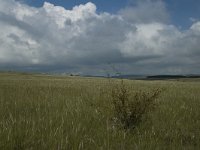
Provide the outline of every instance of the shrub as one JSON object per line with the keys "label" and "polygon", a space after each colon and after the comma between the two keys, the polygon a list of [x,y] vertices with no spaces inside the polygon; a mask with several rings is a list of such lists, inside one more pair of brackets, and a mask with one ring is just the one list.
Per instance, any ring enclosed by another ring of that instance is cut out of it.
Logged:
{"label": "shrub", "polygon": [[114,121],[115,125],[121,125],[119,126],[125,129],[133,129],[139,125],[142,121],[143,117],[149,112],[155,109],[156,99],[157,98],[161,91],[160,89],[157,89],[151,92],[139,91],[130,91],[125,85],[123,80],[121,80],[121,84],[117,86],[112,89],[112,102],[113,106],[114,116],[112,120]]}

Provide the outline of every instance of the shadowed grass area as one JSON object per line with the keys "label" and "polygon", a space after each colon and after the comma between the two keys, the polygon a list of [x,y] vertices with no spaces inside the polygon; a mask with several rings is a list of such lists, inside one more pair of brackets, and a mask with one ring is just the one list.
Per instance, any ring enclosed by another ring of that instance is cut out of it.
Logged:
{"label": "shadowed grass area", "polygon": [[200,82],[180,81],[138,81],[124,80],[125,87],[130,91],[130,95],[139,90],[143,91],[150,92],[157,88],[164,89],[156,100],[157,104],[153,112],[148,113],[146,118],[133,130],[124,130],[115,127],[112,122],[113,113],[112,109],[112,96],[111,92],[113,85],[120,84],[121,80],[113,79],[92,78],[72,77],[48,76],[44,75],[18,74],[0,73],[0,149],[63,149],[125,149],[193,149],[198,149],[200,145]]}

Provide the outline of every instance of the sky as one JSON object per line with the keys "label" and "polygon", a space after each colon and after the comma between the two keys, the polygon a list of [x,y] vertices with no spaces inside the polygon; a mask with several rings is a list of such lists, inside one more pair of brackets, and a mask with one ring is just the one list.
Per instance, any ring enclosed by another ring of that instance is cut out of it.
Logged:
{"label": "sky", "polygon": [[109,0],[105,1],[101,0],[13,0],[0,0],[0,70],[4,71],[13,70],[11,71],[48,72],[62,72],[79,74],[84,75],[105,75],[108,73],[113,74],[117,71],[123,74],[200,74],[200,0]]}

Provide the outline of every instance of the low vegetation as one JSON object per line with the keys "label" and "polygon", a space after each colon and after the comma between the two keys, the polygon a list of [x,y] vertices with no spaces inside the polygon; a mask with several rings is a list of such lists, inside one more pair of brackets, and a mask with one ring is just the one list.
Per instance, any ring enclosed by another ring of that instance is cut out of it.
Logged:
{"label": "low vegetation", "polygon": [[113,119],[116,125],[123,127],[123,129],[127,130],[128,129],[133,129],[137,127],[142,121],[143,118],[144,120],[144,116],[150,112],[151,110],[155,109],[156,103],[156,99],[158,96],[161,90],[159,89],[157,89],[151,92],[137,91],[130,91],[125,85],[123,80],[121,80],[121,84],[118,85],[113,88],[114,87],[111,87],[112,91],[112,99],[114,110],[114,115]]}
{"label": "low vegetation", "polygon": [[75,76],[63,77],[56,76],[4,73],[0,73],[0,149],[10,150],[11,149],[45,149],[49,150],[60,149],[92,149],[118,149],[122,150],[137,149],[199,149],[200,145],[200,87],[200,83],[196,78],[194,83],[192,80],[176,81],[138,81],[113,79],[91,78],[73,77]]}

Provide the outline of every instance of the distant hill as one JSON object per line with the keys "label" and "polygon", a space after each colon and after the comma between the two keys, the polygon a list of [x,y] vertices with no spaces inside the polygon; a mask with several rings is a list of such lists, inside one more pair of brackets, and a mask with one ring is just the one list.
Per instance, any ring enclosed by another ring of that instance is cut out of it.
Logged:
{"label": "distant hill", "polygon": [[152,80],[156,79],[160,79],[162,80],[169,79],[174,79],[189,78],[200,78],[200,75],[155,75],[153,76],[147,76],[147,79],[154,79]]}
{"label": "distant hill", "polygon": [[200,78],[200,75],[120,75],[118,76],[112,76],[112,78],[118,78],[127,79],[142,80],[162,80],[175,79],[190,78]]}

